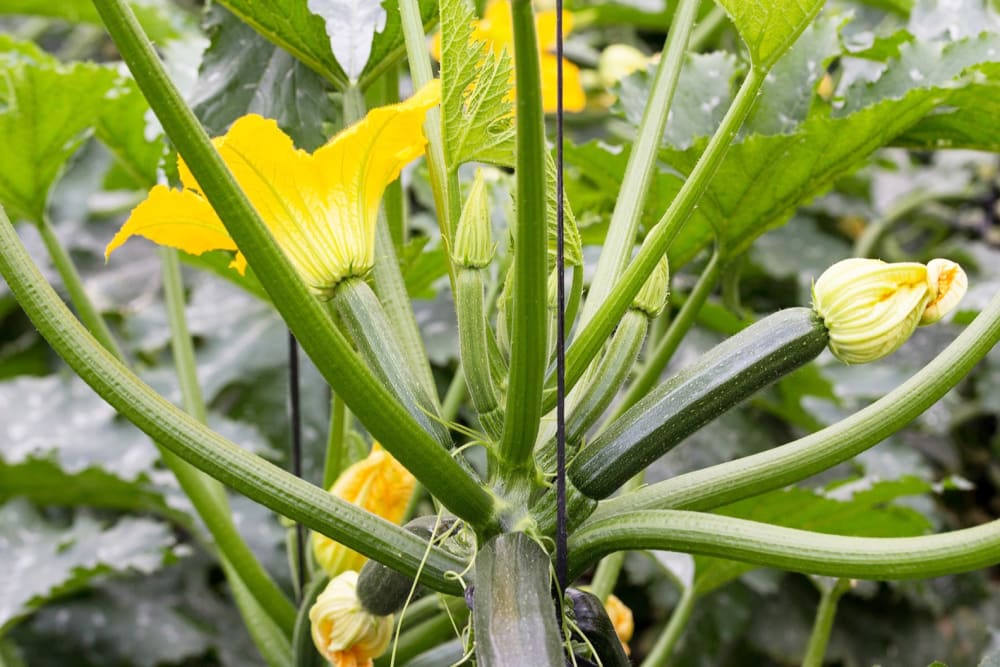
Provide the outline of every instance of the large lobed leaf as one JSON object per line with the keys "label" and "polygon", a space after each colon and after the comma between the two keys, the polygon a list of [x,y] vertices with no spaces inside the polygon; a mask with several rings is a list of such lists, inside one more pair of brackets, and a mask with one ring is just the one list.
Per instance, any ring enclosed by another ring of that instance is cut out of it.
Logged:
{"label": "large lobed leaf", "polygon": [[36,609],[50,599],[78,590],[96,577],[112,573],[136,572],[149,573],[158,570],[170,556],[170,548],[174,542],[172,531],[164,524],[147,519],[125,518],[108,527],[88,517],[77,517],[69,528],[48,523],[27,501],[12,501],[0,508],[0,540],[5,556],[5,565],[0,575],[0,632],[6,630],[16,620]]}
{"label": "large lobed leaf", "polygon": [[480,161],[513,167],[515,144],[513,107],[509,95],[511,89],[512,61],[506,50],[495,52],[482,42],[472,40],[473,22],[476,17],[471,3],[466,0],[441,0],[441,63],[442,93],[442,125],[448,165],[455,170],[463,162]]}

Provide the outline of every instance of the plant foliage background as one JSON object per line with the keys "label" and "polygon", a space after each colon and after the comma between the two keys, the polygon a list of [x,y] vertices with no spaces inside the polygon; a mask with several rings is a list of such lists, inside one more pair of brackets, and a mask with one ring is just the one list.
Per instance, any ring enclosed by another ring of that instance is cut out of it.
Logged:
{"label": "plant foliage background", "polygon": [[[972,287],[955,321],[966,323],[1000,286],[1000,6],[975,0],[832,0],[773,71],[752,117],[692,220],[671,247],[674,307],[684,301],[714,227],[723,233],[728,276],[671,364],[674,370],[763,313],[808,302],[811,282],[821,269],[862,247],[888,261],[949,256],[967,266]],[[0,650],[0,665],[262,665],[240,622],[217,564],[198,544],[203,531],[148,439],[124,422],[61,365],[0,283]],[[88,0],[0,0],[0,196],[15,219],[28,220],[46,203],[44,184],[59,176],[47,208],[58,235],[80,265],[89,291],[146,380],[178,401],[154,248],[130,243],[106,266],[102,249],[156,174],[165,150],[155,122],[106,39]],[[801,486],[726,508],[727,513],[833,532],[846,525],[856,534],[912,534],[971,525],[1000,515],[1000,352],[994,351],[961,386],[905,430],[855,460]],[[232,0],[207,8],[168,0],[136,0],[133,5],[200,118],[214,135],[247,111],[274,117],[303,149],[320,145],[341,122],[331,79],[381,74],[342,69],[357,53],[331,53],[331,24],[303,0],[255,3]],[[704,558],[654,553],[630,555],[617,592],[637,614],[634,656],[648,650],[685,585],[702,595],[674,665],[794,665],[808,636],[818,595],[807,578]],[[224,270],[226,257],[187,258],[188,319],[197,343],[198,373],[215,429],[272,460],[288,464],[286,331],[251,278],[239,282]],[[1000,649],[1000,595],[994,571],[910,583],[860,584],[842,600],[827,658],[830,664],[969,665]],[[958,324],[920,330],[898,354],[869,366],[846,368],[826,355],[712,424],[652,467],[648,482],[761,450],[838,420],[886,393],[931,359],[958,332]],[[594,75],[588,110],[571,117],[567,188],[580,230],[585,265],[592,267],[623,175],[630,142],[647,98],[652,72],[638,71],[603,89]],[[666,132],[644,226],[654,223],[715,130],[747,66],[732,28],[723,20],[687,59]],[[412,234],[400,261],[441,388],[457,368],[458,346],[441,245],[424,167],[405,175]],[[603,47],[628,42],[648,54],[658,49],[672,9],[660,1],[566,4],[581,17],[566,50],[582,68],[596,70]],[[233,496],[238,525],[274,576],[289,586],[285,547],[288,531],[267,509]],[[329,405],[326,386],[306,362],[303,383],[306,478],[320,483]],[[369,67],[401,54],[401,34],[388,0],[384,30],[373,31]],[[495,169],[489,179],[496,222],[509,220],[511,177]],[[48,260],[33,226],[24,223],[19,230],[43,268]],[[249,13],[271,42],[242,21]]]}

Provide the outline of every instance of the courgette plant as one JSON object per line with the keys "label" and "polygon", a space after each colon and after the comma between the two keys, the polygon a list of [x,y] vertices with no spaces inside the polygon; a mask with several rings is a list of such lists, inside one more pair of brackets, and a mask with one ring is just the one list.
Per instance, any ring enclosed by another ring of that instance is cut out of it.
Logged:
{"label": "courgette plant", "polygon": [[[824,428],[764,452],[643,486],[644,469],[701,427],[829,349],[851,365],[882,357],[902,345],[916,326],[939,320],[964,292],[964,272],[948,260],[889,264],[861,258],[835,266],[815,284],[813,302],[768,315],[669,377],[662,373],[712,291],[756,237],[857,164],[843,156],[864,155],[912,130],[908,143],[963,140],[964,145],[996,148],[992,127],[973,128],[961,119],[977,107],[976,89],[1000,86],[993,49],[954,48],[922,85],[895,85],[892,96],[866,107],[853,96],[806,120],[798,136],[752,133],[782,102],[772,82],[822,9],[822,0],[718,1],[718,9],[678,0],[652,81],[587,294],[581,239],[546,129],[553,67],[563,67],[563,84],[573,85],[580,73],[551,54],[550,18],[528,0],[489,3],[483,19],[467,0],[389,0],[386,28],[373,29],[381,4],[286,0],[274,4],[221,0],[221,4],[336,88],[347,129],[311,153],[298,150],[273,120],[248,115],[212,141],[169,76],[125,0],[93,0],[100,19],[178,156],[179,189],[157,184],[108,247],[108,254],[135,234],[194,255],[215,249],[232,253],[233,268],[216,267],[272,304],[334,393],[326,483],[332,493],[280,469],[207,428],[184,314],[183,287],[175,251],[162,250],[175,357],[185,400],[181,411],[133,373],[48,224],[44,202],[55,173],[36,191],[0,183],[0,199],[8,211],[39,226],[80,319],[70,313],[31,260],[5,213],[0,216],[0,271],[19,303],[51,346],[95,392],[155,441],[206,527],[254,642],[269,665],[345,664],[490,665],[630,664],[605,608],[627,551],[668,550],[835,578],[827,588],[803,664],[821,665],[837,600],[855,579],[923,578],[983,568],[1000,562],[1000,521],[937,535],[890,537],[830,534],[742,518],[733,505],[794,484],[875,446],[942,398],[1000,341],[1000,294],[932,362],[871,406]],[[399,260],[409,230],[396,179],[405,165],[424,154],[457,322],[462,363],[443,401],[408,298]],[[738,91],[708,139],[682,151],[661,146],[673,105],[678,90],[693,34],[727,19],[741,39],[747,63]],[[289,600],[236,531],[222,484],[315,532],[300,601]],[[375,496],[351,486],[360,468],[348,467],[353,419],[379,444],[370,455],[395,468]],[[670,273],[708,249],[711,259],[666,330],[653,324],[664,312]],[[700,593],[690,585],[645,665],[665,664]],[[490,201],[487,177],[478,165],[512,184],[513,208],[504,227]],[[726,188],[734,172],[779,173],[769,188],[735,193]],[[401,525],[415,482],[432,498],[438,513]],[[41,66],[42,53],[8,44],[7,68]],[[661,160],[674,167],[668,198],[650,202]],[[396,96],[403,54],[414,94],[401,103]],[[559,444],[565,447],[566,477],[556,483]],[[660,210],[660,220],[641,228],[644,209]],[[583,98],[564,89],[563,106],[583,105]],[[848,91],[860,99],[882,83]],[[430,50],[425,28],[441,25]],[[565,562],[556,556],[565,526]],[[107,123],[97,134],[115,142]],[[430,51],[441,63],[436,80]]]}

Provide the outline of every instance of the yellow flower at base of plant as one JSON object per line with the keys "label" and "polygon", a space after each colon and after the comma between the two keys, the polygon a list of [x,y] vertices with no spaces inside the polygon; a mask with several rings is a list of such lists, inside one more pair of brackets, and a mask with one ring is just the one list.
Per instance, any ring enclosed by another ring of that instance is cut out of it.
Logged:
{"label": "yellow flower at base of plant", "polygon": [[317,650],[335,667],[371,667],[374,658],[383,654],[389,645],[392,636],[393,616],[376,616],[364,610],[356,592],[358,577],[357,571],[346,571],[331,580],[309,611],[312,638]]}
{"label": "yellow flower at base of plant", "polygon": [[914,262],[888,263],[873,259],[854,258],[838,262],[825,271],[813,286],[813,307],[828,329],[830,350],[845,363],[856,364],[877,360],[895,351],[909,338],[917,327],[938,321],[955,307],[967,290],[967,278],[959,265],[948,260],[936,259],[926,265]]}
{"label": "yellow flower at base of plant", "polygon": [[625,651],[626,655],[630,655],[630,648],[628,643],[632,638],[634,631],[634,623],[633,614],[630,608],[623,603],[618,597],[610,593],[604,603],[604,605],[610,620],[620,641]]}
{"label": "yellow flower at base of plant", "polygon": [[[440,81],[432,81],[403,103],[376,108],[311,154],[295,148],[291,139],[271,120],[252,114],[239,118],[224,136],[213,140],[213,145],[291,263],[314,293],[327,298],[342,278],[365,275],[373,266],[375,229],[378,208],[386,186],[397,178],[405,165],[423,154],[426,141],[422,129],[426,111],[440,102]],[[212,250],[238,251],[232,265],[242,274],[247,263],[185,163],[178,161],[182,191],[157,184],[136,208],[106,248],[106,257],[134,235],[196,255]]]}
{"label": "yellow flower at base of plant", "polygon": [[[540,52],[540,70],[542,87],[543,109],[546,113],[555,113],[557,109],[557,73],[558,59],[555,52],[557,42],[556,15],[555,10],[536,11],[535,23]],[[485,9],[483,18],[475,22],[471,39],[485,44],[487,50],[497,54],[505,49],[512,59],[515,52],[510,0],[491,0]],[[586,96],[581,80],[579,67],[563,58],[563,109],[568,112],[582,111],[586,105]],[[434,38],[431,45],[432,54],[436,60],[441,61],[441,40],[439,32]],[[563,36],[571,32],[573,25],[573,14],[563,11]],[[510,100],[514,99],[514,75],[512,71]]]}
{"label": "yellow flower at base of plant", "polygon": [[[362,508],[392,523],[400,524],[415,487],[415,477],[376,442],[370,452],[366,458],[350,466],[342,472],[330,490],[332,495]],[[368,558],[319,533],[313,532],[311,538],[313,554],[317,562],[329,576],[334,577],[346,571],[359,570]]]}

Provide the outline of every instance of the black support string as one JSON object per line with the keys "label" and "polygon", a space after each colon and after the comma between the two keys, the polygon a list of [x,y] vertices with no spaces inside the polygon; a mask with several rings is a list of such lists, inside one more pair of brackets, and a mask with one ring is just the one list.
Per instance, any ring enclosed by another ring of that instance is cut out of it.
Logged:
{"label": "black support string", "polygon": [[[291,444],[291,464],[293,474],[297,477],[302,478],[302,434],[299,369],[299,351],[297,341],[290,330],[288,336],[289,402],[289,413]],[[296,523],[296,561],[298,590],[300,597],[304,592],[306,577],[306,547],[305,530],[301,523]]]}
{"label": "black support string", "polygon": [[557,246],[556,261],[557,283],[556,370],[557,382],[556,432],[557,454],[557,483],[556,576],[560,591],[564,591],[568,585],[568,572],[566,482],[565,386],[565,342],[564,225],[564,167],[563,144],[564,139],[563,78],[563,0],[556,0],[557,113],[556,118],[556,200]]}

